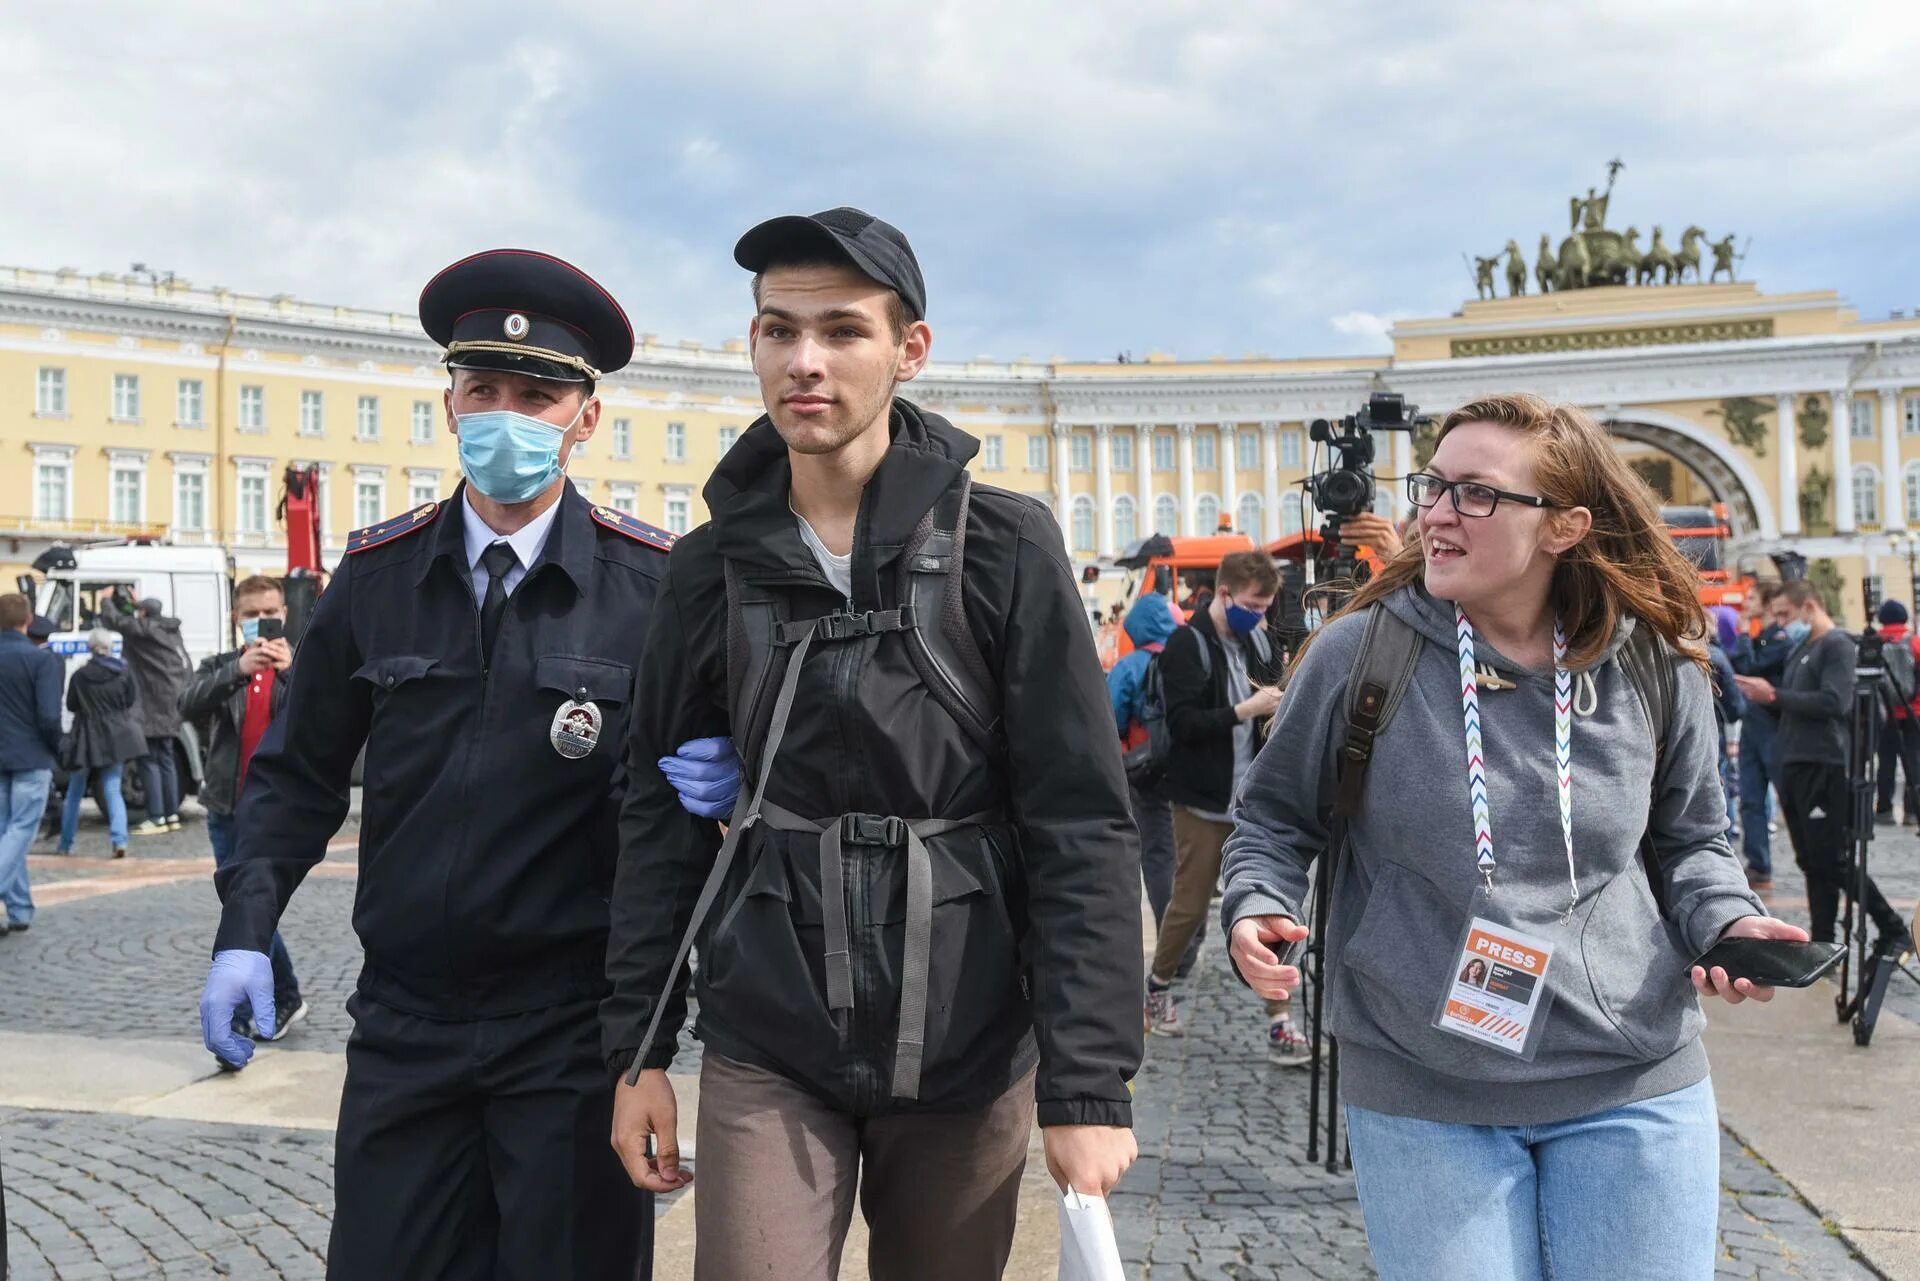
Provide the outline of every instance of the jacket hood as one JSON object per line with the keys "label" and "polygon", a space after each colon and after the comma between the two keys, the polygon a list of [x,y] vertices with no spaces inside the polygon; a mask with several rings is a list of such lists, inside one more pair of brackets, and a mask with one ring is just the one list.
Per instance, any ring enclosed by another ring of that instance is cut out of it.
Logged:
{"label": "jacket hood", "polygon": [[[919,522],[979,449],[979,442],[940,417],[897,397],[891,407],[890,448],[864,489],[855,532],[853,572],[856,603],[870,609],[877,598],[878,571],[899,555]],[[786,446],[767,415],[761,415],[729,450],[703,489],[720,554],[734,561],[782,570],[806,569],[815,563],[800,538],[790,504],[791,470]]]}
{"label": "jacket hood", "polygon": [[[1405,585],[1381,602],[1388,610],[1413,627],[1424,639],[1450,653],[1457,652],[1458,640],[1453,602],[1432,598],[1418,582]],[[1500,653],[1482,638],[1476,637],[1475,652],[1477,662],[1506,672],[1527,672],[1531,670]],[[1604,662],[1612,659],[1632,634],[1638,621],[1631,616],[1623,615],[1598,660]]]}
{"label": "jacket hood", "polygon": [[1165,643],[1173,634],[1177,626],[1170,601],[1162,592],[1148,592],[1139,597],[1131,606],[1124,617],[1123,628],[1136,647]]}
{"label": "jacket hood", "polygon": [[93,655],[87,663],[75,673],[75,679],[86,679],[90,681],[101,681],[110,679],[127,670],[125,660],[108,655]]}

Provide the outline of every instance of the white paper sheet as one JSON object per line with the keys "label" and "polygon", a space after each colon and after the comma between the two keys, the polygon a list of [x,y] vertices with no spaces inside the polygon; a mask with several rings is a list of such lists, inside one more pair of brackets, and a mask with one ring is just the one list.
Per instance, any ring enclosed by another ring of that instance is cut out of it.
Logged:
{"label": "white paper sheet", "polygon": [[1062,1198],[1059,1209],[1060,1255],[1058,1281],[1125,1281],[1109,1210],[1104,1198],[1084,1196],[1071,1190]]}

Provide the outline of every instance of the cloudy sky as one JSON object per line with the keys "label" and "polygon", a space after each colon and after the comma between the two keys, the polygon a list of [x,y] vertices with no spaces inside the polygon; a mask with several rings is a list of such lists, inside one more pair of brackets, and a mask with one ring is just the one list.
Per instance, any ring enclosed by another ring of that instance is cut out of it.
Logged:
{"label": "cloudy sky", "polygon": [[138,259],[206,286],[409,309],[421,283],[443,263],[490,244],[535,246],[578,261],[622,299],[639,331],[714,342],[744,334],[750,305],[729,248],[760,217],[856,203],[906,229],[926,273],[939,358],[1378,352],[1392,316],[1446,314],[1473,290],[1461,253],[1491,254],[1515,237],[1531,259],[1541,233],[1565,234],[1568,198],[1624,159],[1610,222],[1752,238],[1746,271],[1770,291],[1834,287],[1871,318],[1920,303],[1920,4],[1608,0],[1604,3],[1201,3],[1196,0],[837,0],[831,6],[718,1],[267,4],[138,1],[16,6],[0,29],[0,71],[11,122],[0,148],[0,263],[120,271]]}

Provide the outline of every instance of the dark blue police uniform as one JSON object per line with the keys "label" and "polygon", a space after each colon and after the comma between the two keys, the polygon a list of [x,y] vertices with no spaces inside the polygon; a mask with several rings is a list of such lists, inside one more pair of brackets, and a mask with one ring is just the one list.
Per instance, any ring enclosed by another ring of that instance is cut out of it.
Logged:
{"label": "dark blue police uniform", "polygon": [[[463,535],[464,492],[356,532],[299,645],[286,702],[251,762],[238,816],[237,858],[216,876],[225,907],[215,949],[263,950],[288,899],[348,814],[351,767],[365,745],[360,865],[353,924],[364,946],[336,1145],[336,1207],[328,1276],[344,1281],[396,1278],[632,1278],[650,1210],[610,1147],[612,1088],[598,1044],[597,1004],[609,989],[604,969],[625,736],[635,666],[672,536],[586,499],[565,481],[542,552],[512,592],[487,650]],[[422,321],[452,351],[460,324],[521,337],[496,354],[483,336],[456,363],[587,381],[626,362],[633,342],[618,309],[586,276],[541,255],[483,256],[452,267],[422,295]]]}

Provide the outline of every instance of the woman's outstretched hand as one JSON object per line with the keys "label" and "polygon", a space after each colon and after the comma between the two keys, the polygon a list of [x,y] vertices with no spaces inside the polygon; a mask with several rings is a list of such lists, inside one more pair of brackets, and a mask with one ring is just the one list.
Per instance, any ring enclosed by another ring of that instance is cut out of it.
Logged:
{"label": "woman's outstretched hand", "polygon": [[[1763,1002],[1771,1000],[1775,991],[1773,987],[1756,984],[1747,978],[1731,979],[1724,968],[1715,965],[1710,972],[1699,966],[1693,966],[1691,972],[1692,983],[1701,996],[1719,996],[1731,1004],[1739,1004],[1749,998]],[[1736,919],[1722,934],[1722,938],[1770,939],[1805,942],[1809,939],[1808,931],[1784,921],[1764,915],[1752,915]]]}

